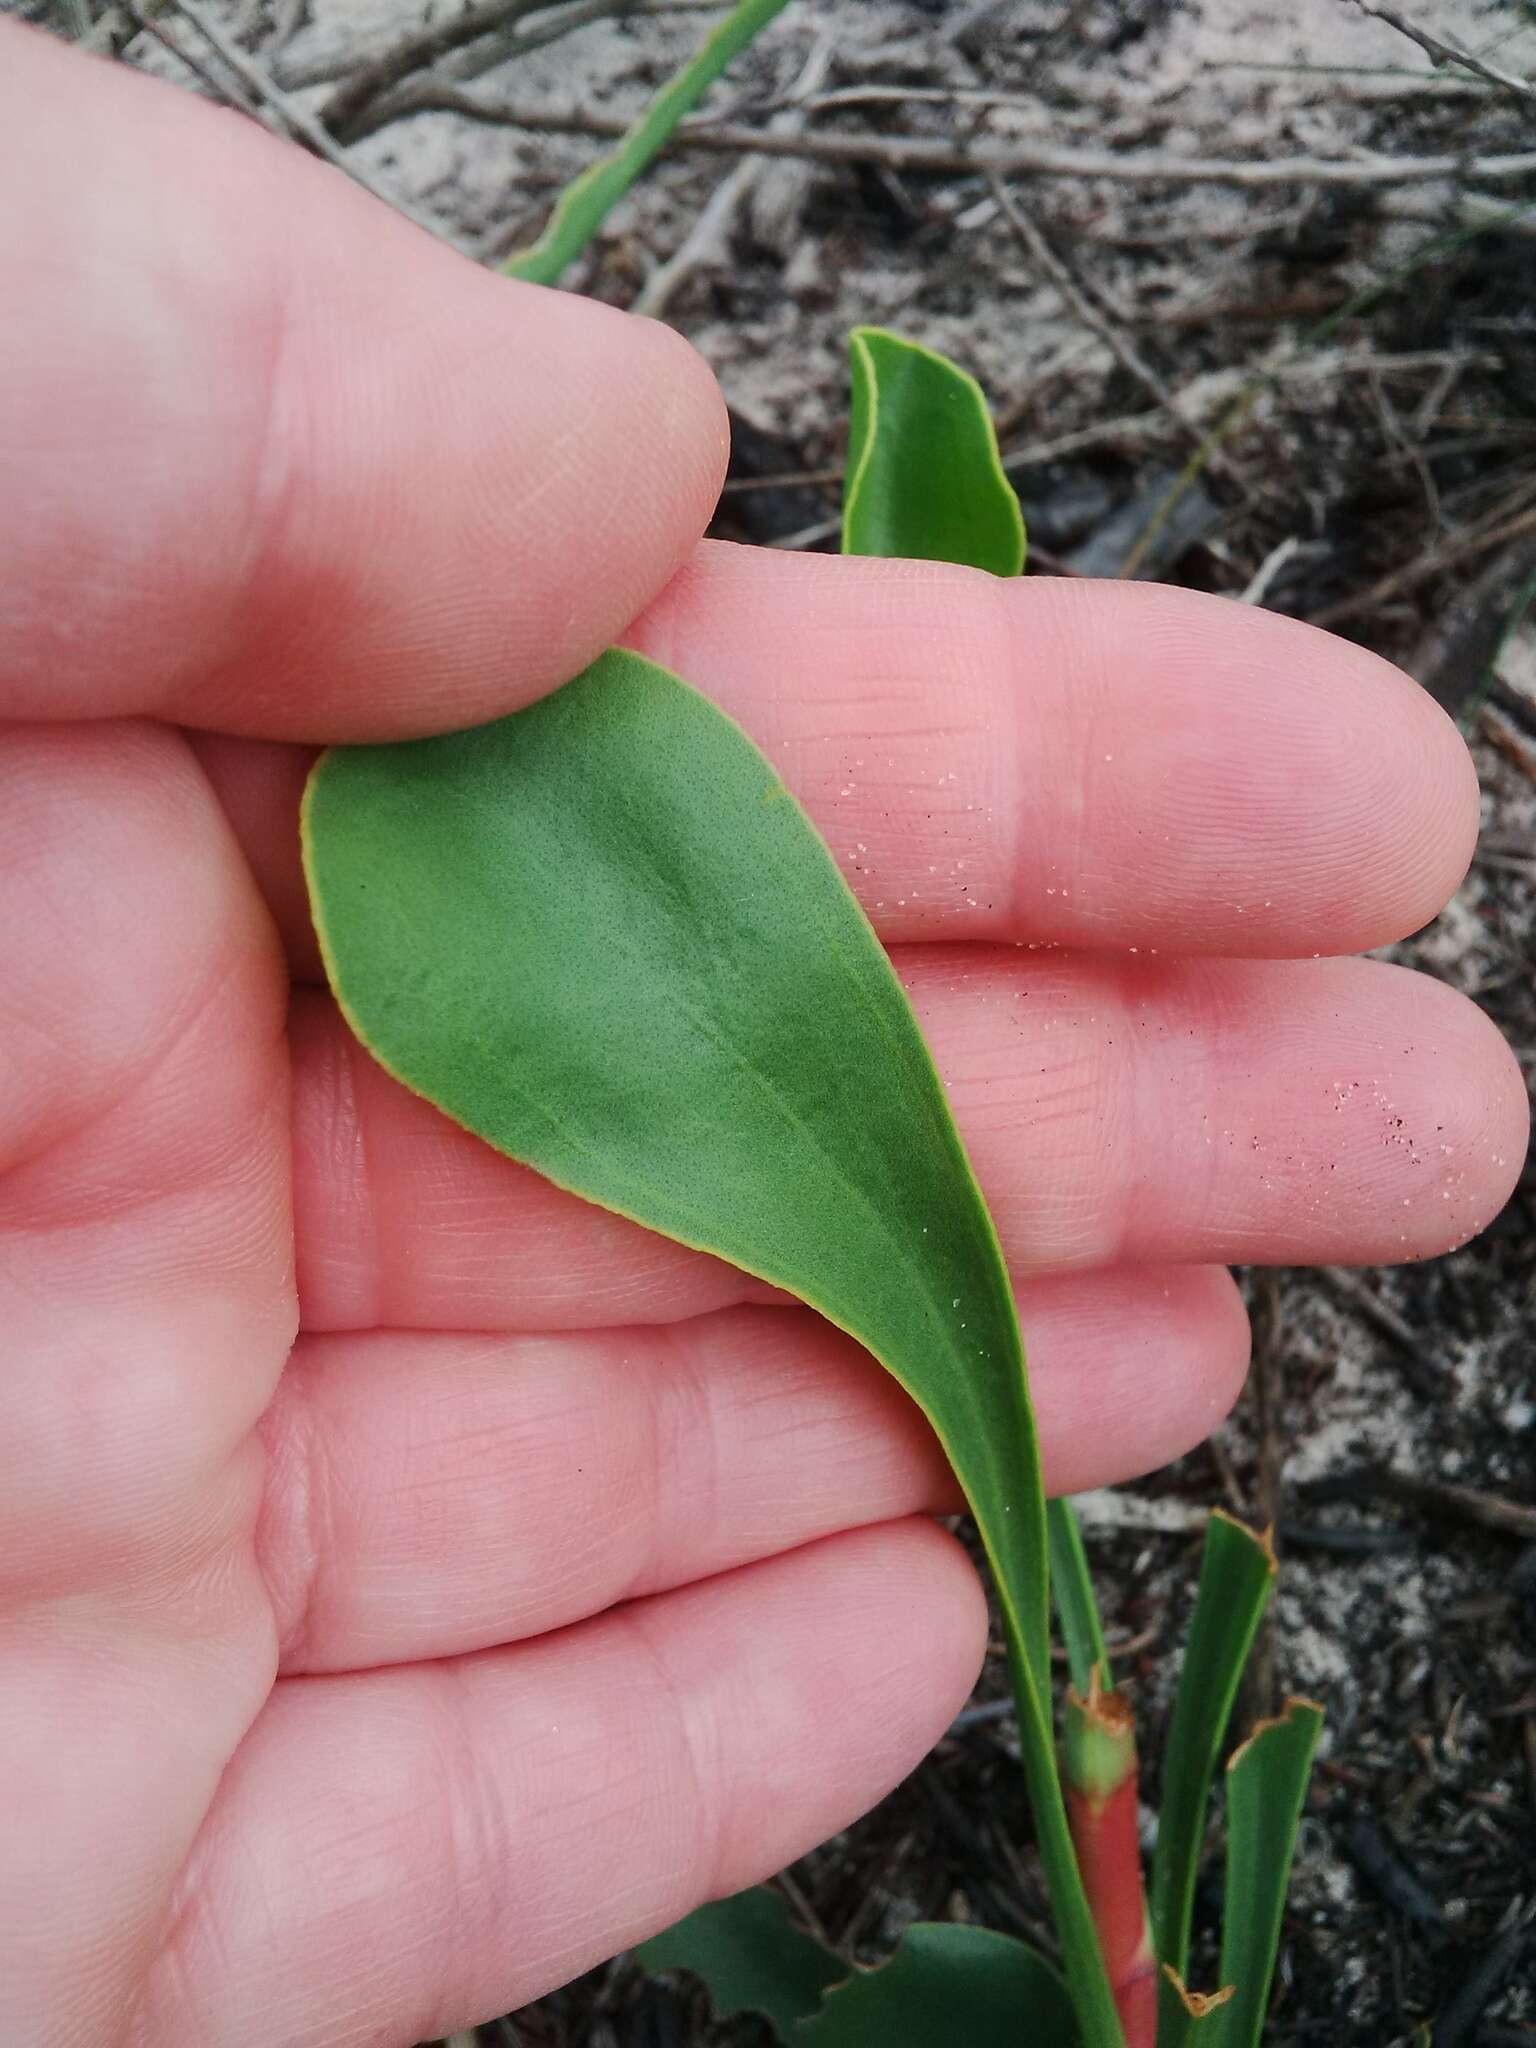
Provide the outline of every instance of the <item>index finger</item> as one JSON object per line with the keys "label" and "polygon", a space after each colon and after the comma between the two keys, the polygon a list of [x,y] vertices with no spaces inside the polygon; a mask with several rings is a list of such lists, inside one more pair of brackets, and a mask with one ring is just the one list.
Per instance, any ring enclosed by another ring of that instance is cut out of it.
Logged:
{"label": "index finger", "polygon": [[1435,917],[1464,876],[1476,838],[1479,804],[1474,764],[1454,725],[1422,688],[1386,661],[1320,630],[1237,602],[1165,586],[1037,577],[1004,582],[946,564],[805,557],[706,543],[624,637],[677,670],[741,720],[809,811],[887,944],[939,939],[1271,957],[1354,952],[1398,939]]}
{"label": "index finger", "polygon": [[[1228,601],[1167,587],[1033,578],[1004,583],[947,565],[792,556],[707,542],[623,637],[701,687],[744,725],[804,804],[885,943],[968,940],[1108,950],[1276,957],[1347,953],[1395,940],[1433,918],[1459,884],[1479,822],[1477,781],[1465,744],[1433,699],[1389,663],[1314,628]],[[297,973],[318,974],[297,855],[297,807],[308,757],[209,742],[202,755],[284,932]]]}

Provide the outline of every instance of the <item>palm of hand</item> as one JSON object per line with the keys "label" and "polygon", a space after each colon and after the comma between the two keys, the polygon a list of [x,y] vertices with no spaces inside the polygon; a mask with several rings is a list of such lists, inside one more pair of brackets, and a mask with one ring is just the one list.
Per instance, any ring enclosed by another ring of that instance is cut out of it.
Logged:
{"label": "palm of hand", "polygon": [[[984,585],[962,574],[690,550],[719,476],[718,401],[673,339],[568,300],[508,293],[243,129],[109,75],[9,31],[5,147],[41,191],[70,189],[64,91],[110,162],[99,239],[61,276],[59,223],[19,222],[11,269],[50,281],[43,312],[7,335],[0,445],[21,449],[27,484],[0,508],[10,607],[0,620],[0,927],[6,934],[0,1265],[10,1361],[0,1394],[3,1707],[0,2030],[11,2041],[403,2042],[519,2002],[718,1892],[762,1876],[877,1798],[938,1734],[975,1675],[985,1615],[967,1564],[921,1516],[954,1500],[917,1415],[855,1346],[742,1276],[573,1201],[471,1143],[368,1064],[316,984],[293,848],[303,740],[386,736],[489,717],[554,684],[620,632],[718,696],[772,751],[839,853],[913,990],[1018,1275],[1050,1479],[1071,1489],[1153,1466],[1202,1436],[1236,1391],[1247,1337],[1224,1261],[1420,1256],[1469,1235],[1503,1199],[1522,1149],[1519,1076],[1481,1018],[1442,989],[1375,965],[1305,957],[1375,943],[1432,915],[1465,863],[1476,797],[1455,735],[1392,671],[1297,627],[1165,591]],[[98,473],[103,443],[138,490],[131,523]],[[142,200],[177,191],[178,235]]]}

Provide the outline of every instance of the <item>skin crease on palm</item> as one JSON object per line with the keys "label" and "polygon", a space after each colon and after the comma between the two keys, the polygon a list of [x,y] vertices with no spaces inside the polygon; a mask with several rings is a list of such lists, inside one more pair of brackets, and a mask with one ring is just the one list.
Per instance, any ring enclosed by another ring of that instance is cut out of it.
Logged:
{"label": "skin crease on palm", "polygon": [[1519,1072],[1486,1020],[1444,986],[1346,956],[1417,928],[1447,900],[1470,858],[1478,796],[1464,747],[1433,705],[1380,660],[1280,618],[1180,592],[775,555],[699,543],[724,468],[725,417],[707,369],[665,328],[481,274],[322,168],[240,121],[9,26],[1,30],[0,588],[0,1470],[0,2040],[232,2048],[405,2044],[524,2002],[712,1896],[756,1881],[868,1807],[917,1762],[967,1695],[985,1647],[983,1596],[961,1551],[930,1519],[955,1497],[921,1420],[870,1360],[802,1308],[537,1182],[398,1090],[349,1040],[317,979],[296,864],[295,800],[312,744],[449,729],[517,708],[621,636],[710,691],[769,751],[845,864],[928,1030],[1017,1278],[1050,1483],[1067,1490],[1138,1474],[1199,1441],[1237,1395],[1248,1338],[1226,1262],[1376,1261],[1436,1255],[1488,1223],[1511,1189],[1526,1139]]}

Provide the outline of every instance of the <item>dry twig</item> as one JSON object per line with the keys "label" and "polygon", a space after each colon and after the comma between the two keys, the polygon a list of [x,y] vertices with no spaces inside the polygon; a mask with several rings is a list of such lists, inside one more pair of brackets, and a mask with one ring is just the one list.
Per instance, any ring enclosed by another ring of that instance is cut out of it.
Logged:
{"label": "dry twig", "polygon": [[1536,1507],[1512,1501],[1480,1488],[1422,1478],[1389,1466],[1367,1466],[1314,1482],[1305,1489],[1309,1500],[1369,1500],[1378,1495],[1527,1542],[1536,1539]]}
{"label": "dry twig", "polygon": [[1357,1274],[1345,1268],[1330,1266],[1316,1269],[1323,1282],[1352,1306],[1379,1332],[1412,1356],[1417,1357],[1422,1349],[1422,1339],[1398,1313],[1367,1286]]}
{"label": "dry twig", "polygon": [[1466,560],[1536,530],[1536,503],[1500,523],[1486,524],[1427,549],[1412,560],[1385,575],[1365,591],[1337,601],[1310,615],[1311,624],[1329,627],[1368,612],[1391,599],[1412,590],[1447,567]]}
{"label": "dry twig", "polygon": [[[1199,429],[1179,411],[1173,391],[1145,360],[1077,277],[1068,262],[1053,249],[1026,211],[1016,206],[1003,180],[994,174],[988,180],[992,194],[1014,234],[1038,268],[1046,274],[1070,309],[1110,350],[1122,367],[1151,397],[1181,433],[1199,438]],[[1231,465],[1226,457],[1215,458],[1212,467],[1230,475]]]}
{"label": "dry twig", "polygon": [[460,13],[449,15],[406,36],[371,61],[358,67],[326,102],[320,115],[325,127],[338,137],[350,138],[364,110],[388,90],[452,52],[549,5],[551,0],[481,0]]}
{"label": "dry twig", "polygon": [[1447,64],[1457,65],[1484,82],[1529,104],[1536,104],[1536,83],[1489,64],[1475,54],[1447,41],[1378,0],[1355,0],[1355,4],[1364,14],[1379,20],[1413,42],[1428,55],[1437,68]]}
{"label": "dry twig", "polygon": [[[441,225],[415,211],[404,199],[382,186],[352,160],[312,115],[290,98],[224,31],[206,17],[198,0],[171,0],[172,7],[189,22],[250,97],[240,104],[242,111],[259,115],[267,109],[290,134],[374,196],[440,239],[443,235]],[[223,97],[229,97],[223,88],[138,5],[130,8],[135,20]]]}
{"label": "dry twig", "polygon": [[[718,260],[724,249],[736,212],[766,165],[761,155],[743,157],[711,196],[679,248],[652,273],[629,310],[660,319],[679,288],[699,265]],[[834,52],[831,36],[823,35],[816,40],[790,93],[788,106],[771,119],[773,133],[798,133],[803,127],[804,113],[800,103],[818,90],[829,70]]]}
{"label": "dry twig", "polygon": [[[839,165],[869,164],[899,173],[988,177],[1033,176],[1074,180],[1100,178],[1124,184],[1223,184],[1241,188],[1300,185],[1370,188],[1448,178],[1498,183],[1536,174],[1536,151],[1477,157],[1457,155],[1242,160],[1009,145],[967,146],[925,137],[820,133],[797,136],[777,135],[738,122],[681,123],[665,148],[786,156]],[[625,118],[594,109],[494,101],[450,85],[421,80],[396,115],[447,111],[486,123],[543,132],[622,138],[632,125]]]}

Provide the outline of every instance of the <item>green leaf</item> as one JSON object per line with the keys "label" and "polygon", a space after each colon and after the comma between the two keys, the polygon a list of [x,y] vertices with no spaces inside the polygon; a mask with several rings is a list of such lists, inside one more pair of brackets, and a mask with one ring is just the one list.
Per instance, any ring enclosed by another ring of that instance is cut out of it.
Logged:
{"label": "green leaf", "polygon": [[636,1957],[648,1971],[685,1970],[703,1980],[718,2018],[747,2010],[764,2014],[786,2040],[798,2021],[817,2012],[824,1990],[848,1974],[846,1963],[794,1926],[780,1892],[761,1886],[702,1907],[670,1929],[639,1946]]}
{"label": "green leaf", "polygon": [[635,654],[611,650],[577,680],[516,715],[468,732],[399,745],[332,750],[314,770],[305,801],[307,871],[330,980],[353,1028],[389,1072],[492,1144],[588,1198],[793,1291],[875,1352],[929,1414],[985,1522],[1016,1624],[1043,1679],[1046,1668],[1046,1547],[1035,1438],[1008,1275],[936,1073],[890,963],[828,852],[770,765],[737,726],[692,688]]}
{"label": "green leaf", "polygon": [[1232,1757],[1226,1770],[1227,1840],[1224,1918],[1220,1977],[1236,1991],[1210,2035],[1217,2048],[1260,2048],[1298,1825],[1324,1715],[1317,1703],[1292,1697],[1279,1718],[1261,1723]]}
{"label": "green leaf", "polygon": [[552,285],[587,246],[609,212],[665,146],[681,122],[730,63],[783,8],[787,0],[741,0],[713,30],[696,53],[653,98],[613,152],[593,164],[561,192],[545,229],[534,244],[513,254],[503,266],[506,274],[524,281]]}
{"label": "green leaf", "polygon": [[303,808],[306,869],[325,965],[344,1014],[384,1067],[463,1126],[572,1191],[794,1292],[875,1353],[927,1414],[969,1498],[996,1577],[1034,1809],[1068,1967],[1092,2048],[1121,2039],[1075,1862],[1055,1762],[1050,1710],[1046,1539],[1038,1453],[1011,1288],[996,1237],[928,1053],[890,963],[827,849],[766,760],[738,727],[690,686],[635,654],[612,650],[572,683],[514,716],[468,732],[398,745],[332,750],[313,771]]}
{"label": "green leaf", "polygon": [[1066,1986],[1044,1959],[1013,1938],[972,1926],[921,1923],[908,1928],[892,1960],[871,1971],[860,1972],[827,1994],[819,2014],[795,2029],[796,2048],[1075,2048],[1081,2039]]}
{"label": "green leaf", "polygon": [[1005,577],[1019,574],[1024,563],[1025,535],[1018,499],[1003,472],[992,422],[981,390],[975,379],[939,354],[877,328],[860,327],[849,335],[852,401],[842,534],[842,550],[848,554],[929,559],[967,564]]}
{"label": "green leaf", "polygon": [[1099,1671],[1101,1692],[1113,1691],[1113,1681],[1103,1631],[1078,1519],[1068,1498],[1047,1502],[1050,1583],[1065,1643],[1073,1687],[1084,1697],[1090,1692],[1095,1668]]}
{"label": "green leaf", "polygon": [[[1270,1542],[1218,1510],[1208,1524],[1196,1601],[1165,1748],[1158,1836],[1153,1865],[1151,1908],[1155,1954],[1182,1977],[1187,1968],[1191,1913],[1211,1787],[1222,1741],[1242,1671],[1272,1585],[1276,1562]],[[1160,1986],[1160,2027],[1177,2025],[1177,1994],[1165,1977]]]}

